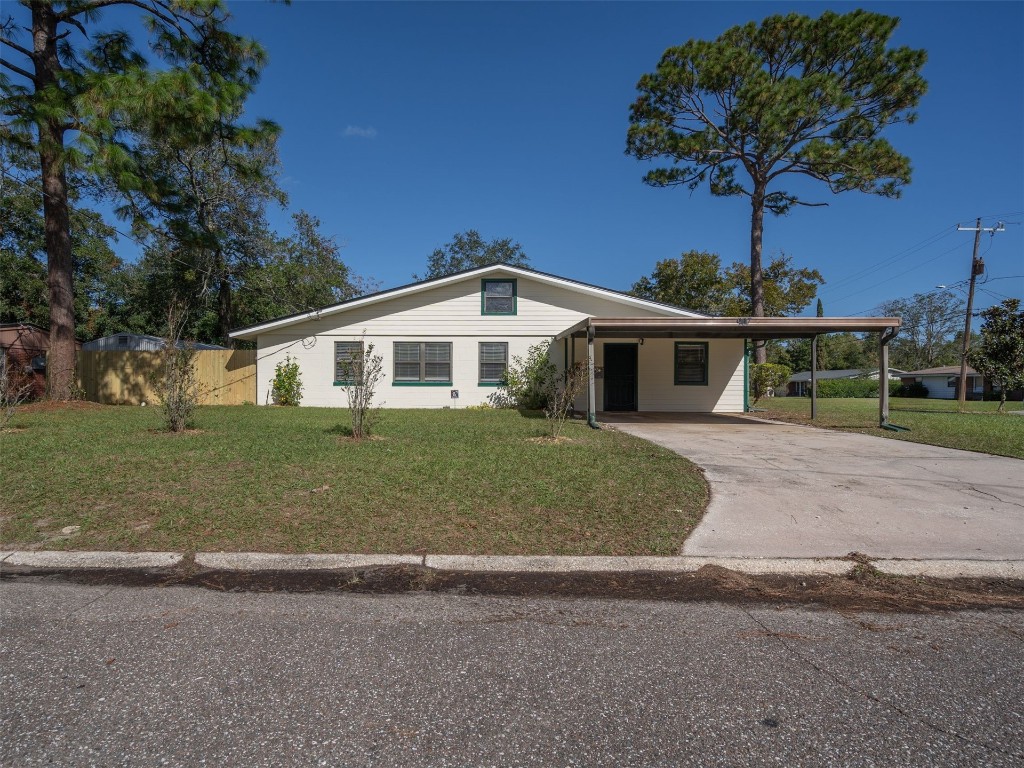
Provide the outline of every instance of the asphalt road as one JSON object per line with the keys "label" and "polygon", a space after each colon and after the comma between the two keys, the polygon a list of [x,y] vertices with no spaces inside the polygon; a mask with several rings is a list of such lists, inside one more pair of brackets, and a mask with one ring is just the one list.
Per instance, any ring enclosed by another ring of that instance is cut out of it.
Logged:
{"label": "asphalt road", "polygon": [[95,587],[21,578],[0,584],[0,764],[80,766],[493,766],[775,765],[784,766],[1004,766],[1024,764],[1024,612],[852,615],[784,607],[755,608],[709,603],[467,597],[441,595],[229,594],[190,588]]}

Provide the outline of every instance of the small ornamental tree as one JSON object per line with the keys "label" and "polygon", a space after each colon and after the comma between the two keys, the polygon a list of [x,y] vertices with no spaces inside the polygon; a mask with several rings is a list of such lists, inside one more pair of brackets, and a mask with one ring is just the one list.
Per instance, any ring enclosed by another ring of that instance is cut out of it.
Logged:
{"label": "small ornamental tree", "polygon": [[984,320],[981,330],[981,341],[968,352],[968,363],[1000,392],[998,411],[1002,412],[1006,399],[1007,391],[1024,386],[1024,311],[1020,311],[1020,300],[1011,298],[980,313]]}
{"label": "small ornamental tree", "polygon": [[338,361],[338,374],[345,383],[344,388],[351,417],[352,437],[357,441],[370,436],[380,414],[380,407],[372,405],[376,390],[384,377],[382,356],[374,353],[374,345],[363,342],[347,359]]}
{"label": "small ornamental tree", "polygon": [[785,385],[791,374],[791,369],[783,365],[767,363],[755,364],[750,367],[750,392],[753,397],[753,405],[756,405],[758,401],[764,397],[768,396],[769,392]]}
{"label": "small ornamental tree", "polygon": [[303,386],[298,361],[287,354],[285,360],[278,363],[275,368],[275,374],[272,384],[272,397],[275,404],[286,406],[298,406],[301,402]]}
{"label": "small ornamental tree", "polygon": [[180,335],[185,323],[185,312],[175,303],[168,309],[167,333],[159,354],[159,364],[152,381],[162,408],[165,426],[169,432],[181,433],[193,425],[194,416],[201,398],[200,384],[195,366],[196,349],[194,343],[181,341]]}
{"label": "small ornamental tree", "polygon": [[553,377],[548,396],[548,402],[544,409],[545,416],[549,425],[551,437],[558,438],[566,422],[572,413],[576,399],[588,385],[589,375],[589,368],[586,362],[579,361],[572,365],[560,376]]}
{"label": "small ornamental tree", "polygon": [[31,381],[22,373],[18,370],[15,363],[7,358],[4,352],[0,350],[0,432],[4,429],[13,417],[18,407],[25,401],[29,399],[32,393]]}

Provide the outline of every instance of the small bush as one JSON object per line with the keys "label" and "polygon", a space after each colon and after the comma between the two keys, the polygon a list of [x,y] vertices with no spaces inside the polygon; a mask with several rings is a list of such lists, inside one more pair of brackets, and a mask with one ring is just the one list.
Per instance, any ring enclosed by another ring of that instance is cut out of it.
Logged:
{"label": "small bush", "polygon": [[341,361],[339,373],[345,383],[344,388],[351,417],[351,435],[356,441],[370,436],[380,415],[381,406],[374,406],[373,401],[377,387],[384,378],[382,356],[374,353],[373,343],[366,344],[365,337],[358,350],[347,360]]}
{"label": "small bush", "polygon": [[784,386],[792,373],[789,367],[777,364],[764,363],[752,365],[750,369],[750,392],[753,397],[753,404],[757,403],[761,398],[768,396],[769,392]]}
{"label": "small bush", "polygon": [[168,309],[168,331],[159,354],[159,365],[154,373],[152,383],[162,407],[165,427],[172,432],[181,432],[192,426],[195,413],[199,405],[201,394],[197,371],[194,364],[196,351],[194,343],[180,341],[180,332],[185,323],[185,314],[183,309],[175,303]]}
{"label": "small bush", "polygon": [[[829,379],[818,381],[817,385],[819,398],[879,398],[879,382],[875,379],[859,378],[857,379]],[[901,386],[900,381],[890,379],[888,383],[890,396],[895,394]]]}
{"label": "small bush", "polygon": [[556,379],[557,369],[548,356],[551,342],[545,341],[530,347],[525,359],[514,355],[506,371],[505,383],[488,398],[493,406],[503,408],[515,408],[527,410],[541,410],[548,406],[551,389]]}
{"label": "small bush", "polygon": [[31,397],[32,390],[31,380],[15,368],[15,364],[7,359],[2,350],[0,350],[0,430],[4,429],[13,417],[18,407]]}
{"label": "small bush", "polygon": [[584,362],[578,362],[569,367],[560,377],[556,376],[553,380],[548,392],[548,401],[544,409],[545,416],[548,422],[551,437],[558,438],[565,424],[572,413],[576,399],[584,390],[587,386],[589,381],[589,365]]}
{"label": "small bush", "polygon": [[898,397],[913,398],[927,398],[929,390],[922,382],[915,382],[910,384],[900,384],[893,394]]}
{"label": "small bush", "polygon": [[276,365],[274,378],[272,382],[272,397],[275,404],[286,406],[298,406],[301,401],[303,388],[298,361],[287,354],[285,360]]}

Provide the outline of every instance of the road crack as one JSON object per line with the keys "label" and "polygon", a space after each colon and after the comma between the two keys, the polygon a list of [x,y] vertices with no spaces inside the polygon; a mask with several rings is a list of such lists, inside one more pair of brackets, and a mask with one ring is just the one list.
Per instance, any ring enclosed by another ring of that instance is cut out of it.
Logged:
{"label": "road crack", "polygon": [[918,717],[897,705],[872,693],[859,689],[834,673],[824,668],[799,650],[797,646],[788,639],[786,634],[773,631],[763,622],[751,613],[747,608],[740,606],[740,610],[747,615],[750,620],[762,628],[767,635],[777,639],[787,650],[821,675],[833,681],[847,690],[871,701],[893,712],[907,721],[915,723],[935,732],[948,736],[969,745],[1017,759],[1024,760],[1024,752],[1013,751],[974,740],[958,732],[944,728],[923,718]]}

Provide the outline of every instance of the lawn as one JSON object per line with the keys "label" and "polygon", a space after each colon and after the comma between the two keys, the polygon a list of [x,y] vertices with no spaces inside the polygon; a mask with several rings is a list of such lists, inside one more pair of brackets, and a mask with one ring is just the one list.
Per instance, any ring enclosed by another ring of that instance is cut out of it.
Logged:
{"label": "lawn", "polygon": [[[199,410],[196,432],[177,435],[160,432],[157,408],[80,404],[71,407],[35,406],[21,410],[0,438],[4,493],[0,546],[19,548],[137,550],[618,555],[675,553],[700,518],[709,497],[706,483],[696,466],[671,452],[614,430],[595,431],[578,421],[566,426],[568,441],[557,444],[534,439],[545,432],[546,421],[510,411],[430,410],[384,411],[377,440],[354,442],[342,434],[349,415],[342,409],[210,406]],[[82,527],[66,536],[60,531],[69,525]]]}
{"label": "lawn", "polygon": [[818,403],[818,419],[810,421],[810,399],[802,397],[765,399],[759,402],[754,415],[783,421],[882,436],[903,440],[1019,458],[1024,458],[1024,415],[1014,415],[1007,412],[1024,408],[1019,402],[1007,402],[1003,414],[996,413],[998,402],[968,402],[966,413],[958,413],[956,401],[930,399],[890,398],[890,423],[911,428],[909,432],[892,432],[878,428],[878,399],[819,398]]}

